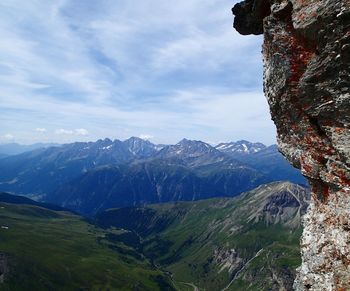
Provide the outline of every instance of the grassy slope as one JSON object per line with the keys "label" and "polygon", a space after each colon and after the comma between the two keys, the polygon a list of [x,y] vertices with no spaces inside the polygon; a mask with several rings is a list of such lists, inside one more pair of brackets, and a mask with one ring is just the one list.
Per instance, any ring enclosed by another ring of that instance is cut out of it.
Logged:
{"label": "grassy slope", "polygon": [[163,273],[152,267],[150,263],[131,248],[119,243],[108,240],[111,234],[88,223],[78,216],[65,212],[57,212],[35,206],[0,203],[0,224],[10,229],[0,229],[0,252],[7,254],[9,258],[11,271],[1,288],[1,290],[98,290],[170,290],[169,280]]}
{"label": "grassy slope", "polygon": [[[260,249],[264,250],[258,257],[249,264],[245,272],[240,276],[240,284],[233,284],[229,290],[249,290],[247,286],[253,290],[268,290],[271,286],[271,269],[276,273],[283,273],[284,269],[290,274],[300,264],[299,243],[301,229],[293,230],[286,229],[279,225],[246,224],[239,222],[240,217],[234,213],[236,208],[230,205],[219,210],[210,209],[210,200],[207,205],[190,206],[190,214],[183,218],[181,222],[172,224],[165,232],[157,235],[164,241],[169,241],[173,244],[165,254],[155,261],[167,266],[167,269],[173,273],[176,280],[181,281],[192,282],[206,290],[219,290],[227,285],[232,276],[225,268],[222,272],[212,260],[214,250],[218,248],[234,249],[246,260],[253,257]],[[242,223],[244,225],[241,230],[227,237],[227,230]],[[152,255],[152,248],[145,240],[146,253]],[[178,208],[185,209],[187,205],[179,204]],[[217,201],[211,201],[212,205]]]}
{"label": "grassy slope", "polygon": [[[269,224],[262,222],[255,223],[248,218],[259,206],[266,195],[258,195],[253,191],[237,199],[212,199],[203,201],[174,203],[150,206],[146,208],[154,211],[153,215],[149,220],[149,228],[145,233],[142,243],[143,252],[148,256],[154,259],[155,263],[162,266],[172,273],[176,282],[183,282],[192,283],[204,290],[220,290],[228,285],[237,272],[248,260],[253,259],[240,272],[228,290],[279,290],[280,286],[291,286],[295,268],[300,264],[299,243],[299,238],[301,234],[301,226],[291,227],[281,223]],[[235,249],[242,261],[230,274],[227,268],[223,268],[223,263],[215,261],[214,251]],[[180,289],[187,290],[188,286],[179,284]],[[262,250],[256,258],[252,259],[260,250]],[[113,214],[109,217],[113,222]],[[137,225],[131,226],[137,230]],[[164,228],[163,221],[167,221]]]}

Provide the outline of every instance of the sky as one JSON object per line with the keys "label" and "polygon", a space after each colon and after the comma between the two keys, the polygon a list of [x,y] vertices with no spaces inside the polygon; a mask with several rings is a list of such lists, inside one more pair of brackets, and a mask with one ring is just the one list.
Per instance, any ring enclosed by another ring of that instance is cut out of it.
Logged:
{"label": "sky", "polygon": [[125,139],[131,136],[137,136],[159,143],[175,143],[184,138],[202,140],[211,143],[244,139],[270,144],[275,143],[275,127],[270,118],[268,106],[263,94],[262,83],[261,36],[240,36],[232,27],[233,17],[230,10],[236,1],[220,0],[178,0],[172,3],[162,0],[58,0],[54,1],[40,0],[23,1],[1,0],[0,8],[0,143],[16,142],[26,144],[41,142],[66,143],[76,141],[93,141],[100,138]]}

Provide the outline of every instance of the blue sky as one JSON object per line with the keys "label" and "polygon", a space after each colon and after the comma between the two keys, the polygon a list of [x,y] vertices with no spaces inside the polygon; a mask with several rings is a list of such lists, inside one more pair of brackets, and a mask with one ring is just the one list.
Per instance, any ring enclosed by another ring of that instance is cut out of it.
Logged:
{"label": "blue sky", "polygon": [[105,137],[123,139],[133,136],[140,136],[159,143],[174,143],[183,138],[198,139],[213,143],[243,139],[271,144],[275,142],[275,128],[270,118],[267,104],[262,91],[261,37],[240,35],[233,30],[231,8],[237,1],[217,0],[179,0],[173,3],[162,0],[113,0],[11,1],[3,0],[0,4],[0,89],[0,143],[15,141],[21,143],[87,141]]}

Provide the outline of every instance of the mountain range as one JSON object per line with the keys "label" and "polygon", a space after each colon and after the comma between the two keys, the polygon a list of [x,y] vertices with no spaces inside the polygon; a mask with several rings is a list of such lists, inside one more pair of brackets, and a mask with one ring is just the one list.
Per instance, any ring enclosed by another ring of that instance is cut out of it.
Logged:
{"label": "mountain range", "polygon": [[0,190],[17,193],[62,206],[90,216],[106,208],[132,206],[182,200],[189,201],[215,197],[232,197],[266,183],[279,180],[287,180],[295,183],[306,184],[305,179],[285,161],[275,146],[267,147],[260,143],[241,141],[234,143],[220,144],[214,147],[204,142],[184,139],[175,145],[156,145],[140,138],[132,137],[124,141],[106,139],[95,142],[81,142],[39,149],[0,159]]}

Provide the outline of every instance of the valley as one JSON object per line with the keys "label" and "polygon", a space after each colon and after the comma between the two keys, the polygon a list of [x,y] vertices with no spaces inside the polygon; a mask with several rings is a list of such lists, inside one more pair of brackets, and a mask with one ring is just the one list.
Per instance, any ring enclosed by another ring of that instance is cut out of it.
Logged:
{"label": "valley", "polygon": [[1,230],[0,250],[7,259],[7,271],[2,273],[5,279],[1,286],[6,290],[23,290],[24,286],[30,286],[31,290],[76,290],[80,289],[93,290],[270,290],[290,290],[295,274],[295,268],[300,264],[299,239],[301,232],[301,216],[305,213],[308,203],[309,191],[303,187],[287,182],[276,182],[256,188],[235,198],[216,198],[197,201],[164,203],[138,207],[131,207],[105,210],[88,219],[83,218],[64,209],[52,209],[51,205],[39,204],[26,198],[5,194],[0,195],[1,225],[9,227]]}
{"label": "valley", "polygon": [[178,202],[169,204],[151,205],[144,208],[125,208],[105,211],[96,216],[96,223],[100,226],[107,229],[114,227],[125,229],[136,235],[134,243],[148,257],[174,275],[175,280],[183,282],[190,282],[196,285],[201,290],[221,290],[227,286],[227,290],[290,290],[295,273],[295,269],[300,262],[299,247],[299,238],[301,234],[301,216],[306,210],[308,203],[308,192],[304,188],[288,183],[272,183],[258,188],[233,199],[211,199],[195,202]]}
{"label": "valley", "polygon": [[40,206],[25,204],[17,204],[0,202],[0,221],[1,225],[0,250],[5,262],[0,268],[3,278],[0,289],[8,291],[21,290],[167,290],[174,290],[168,277],[162,272],[154,268],[150,262],[143,256],[124,244],[112,241],[108,239],[114,232],[105,231],[89,223],[81,217],[66,211],[56,211]]}
{"label": "valley", "polygon": [[261,143],[252,143],[244,140],[212,146],[204,142],[184,139],[174,145],[157,145],[139,138],[133,137],[124,141],[104,139],[94,142],[47,146],[0,158],[0,225],[0,268],[1,290],[120,290],[291,290],[296,268],[300,263],[299,240],[301,233],[301,218],[309,204],[309,189],[304,187],[304,178],[285,161],[275,146],[266,146]]}

